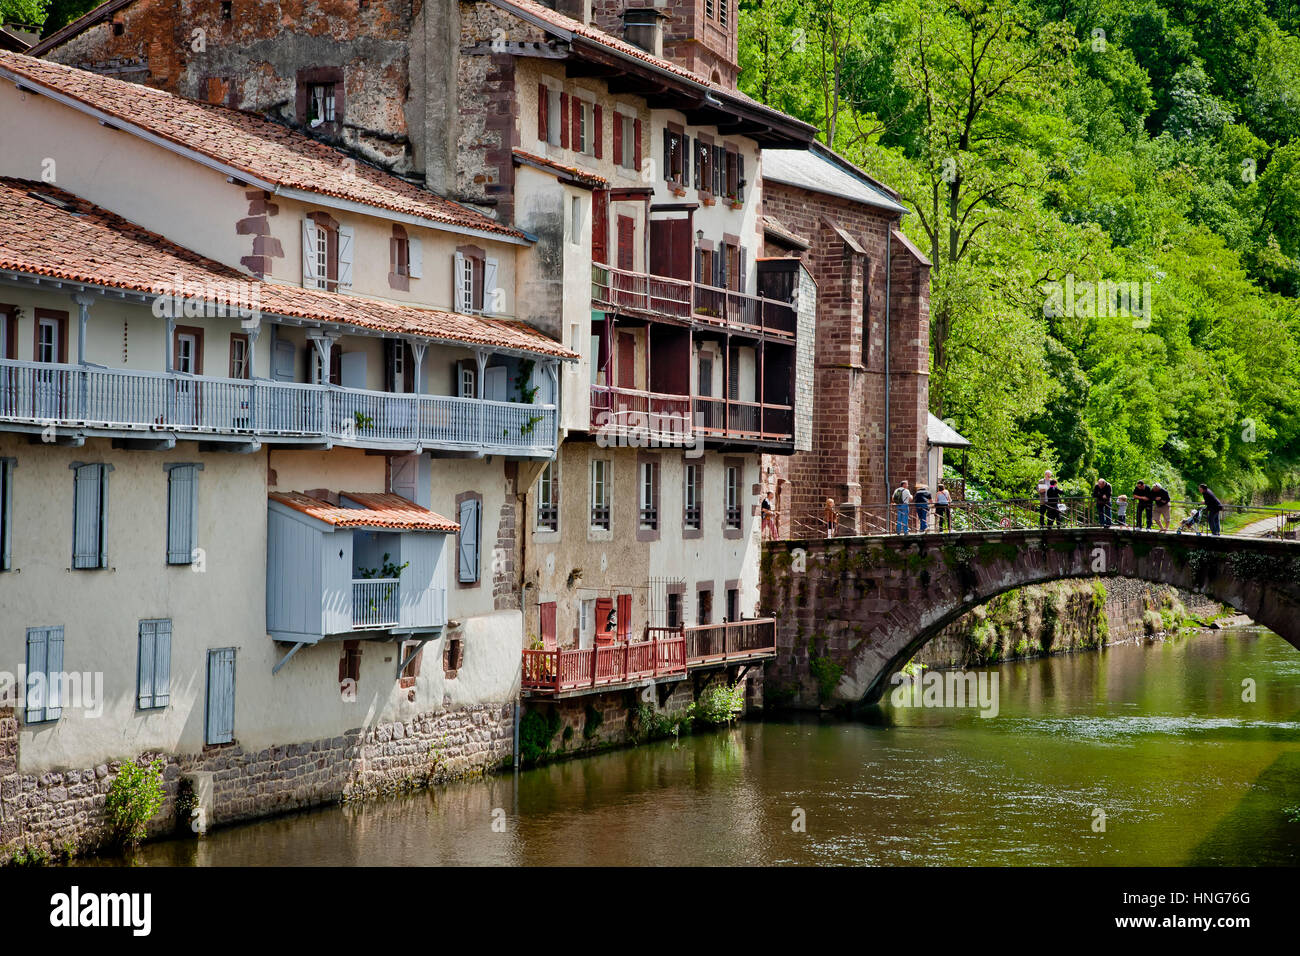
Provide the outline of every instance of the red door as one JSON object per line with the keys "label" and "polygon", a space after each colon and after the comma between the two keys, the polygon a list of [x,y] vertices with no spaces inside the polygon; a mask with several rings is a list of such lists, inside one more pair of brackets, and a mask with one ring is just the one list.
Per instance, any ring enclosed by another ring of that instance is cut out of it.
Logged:
{"label": "red door", "polygon": [[603,597],[596,600],[596,645],[601,646],[613,643],[614,639],[614,632],[609,628],[611,612],[613,608],[613,602],[611,598]]}
{"label": "red door", "polygon": [[618,336],[618,387],[631,389],[635,387],[635,336],[629,332],[620,332]]}
{"label": "red door", "polygon": [[541,635],[545,650],[556,650],[556,602],[548,602],[539,604],[540,609]]}
{"label": "red door", "polygon": [[618,268],[627,271],[634,271],[634,261],[635,221],[633,217],[619,215],[618,220]]}
{"label": "red door", "polygon": [[[608,263],[608,194],[606,190],[597,189],[593,191],[592,210],[592,258],[594,262],[603,263]],[[623,267],[620,260],[620,268]]]}

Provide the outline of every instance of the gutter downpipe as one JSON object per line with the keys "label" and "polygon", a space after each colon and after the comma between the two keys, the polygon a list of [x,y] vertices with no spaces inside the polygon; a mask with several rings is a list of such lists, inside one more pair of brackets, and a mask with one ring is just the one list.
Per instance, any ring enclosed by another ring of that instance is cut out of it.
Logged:
{"label": "gutter downpipe", "polygon": [[890,464],[890,376],[892,361],[892,353],[890,347],[890,323],[892,260],[892,234],[893,228],[892,223],[887,231],[886,254],[886,291],[885,314],[885,421],[884,444],[884,473],[886,489],[885,528],[889,527],[888,503],[891,499],[892,487],[889,474]]}

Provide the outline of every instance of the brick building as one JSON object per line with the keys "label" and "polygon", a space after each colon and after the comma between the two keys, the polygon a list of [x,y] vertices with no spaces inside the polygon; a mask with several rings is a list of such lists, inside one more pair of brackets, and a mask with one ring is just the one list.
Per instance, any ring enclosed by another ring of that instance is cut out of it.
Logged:
{"label": "brick building", "polygon": [[905,211],[896,194],[828,149],[815,143],[809,150],[765,149],[762,158],[766,256],[800,256],[819,286],[813,391],[815,396],[812,449],[785,458],[771,457],[764,461],[764,476],[781,520],[781,534],[806,534],[818,531],[824,500],[831,497],[840,509],[839,533],[885,529],[884,503],[902,478],[913,485],[928,478],[929,261],[903,234],[899,225]]}

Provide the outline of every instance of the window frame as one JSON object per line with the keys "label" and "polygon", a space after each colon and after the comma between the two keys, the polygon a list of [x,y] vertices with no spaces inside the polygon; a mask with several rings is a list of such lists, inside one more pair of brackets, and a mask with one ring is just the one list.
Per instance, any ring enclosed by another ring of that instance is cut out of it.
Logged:
{"label": "window frame", "polygon": [[[170,672],[173,626],[172,619],[143,619],[137,622],[137,672],[136,711],[167,709],[170,703]],[[148,663],[149,694],[145,695],[146,659],[145,654],[146,626],[152,630],[148,637],[152,640]],[[166,689],[159,692],[159,686],[165,681]],[[165,656],[165,667],[159,668]],[[163,679],[158,678],[161,671]]]}
{"label": "window frame", "polygon": [[640,453],[637,459],[637,492],[638,508],[637,541],[653,541],[659,539],[661,523],[660,494],[661,477],[659,455]]}
{"label": "window frame", "polygon": [[683,128],[671,122],[664,127],[664,182],[680,189],[686,189],[689,165],[687,158],[690,148]]}
{"label": "window frame", "polygon": [[596,457],[591,459],[589,474],[589,529],[595,531],[612,531],[612,491],[611,487],[612,469],[612,459]]}
{"label": "window frame", "polygon": [[702,538],[704,524],[703,519],[704,513],[703,504],[704,462],[686,462],[683,472],[683,538]]}
{"label": "window frame", "polygon": [[[63,654],[65,638],[65,625],[49,625],[25,628],[25,650],[26,685],[23,689],[24,694],[23,723],[27,725],[55,722],[61,718],[63,702],[61,695],[63,684],[61,679],[51,679],[51,674],[61,675],[63,671]],[[32,706],[31,676],[39,672],[43,677],[43,691],[37,698],[40,706]],[[43,659],[40,668],[33,667],[33,648],[38,645],[32,638],[39,633]]]}
{"label": "window frame", "polygon": [[547,462],[538,478],[537,495],[537,504],[535,512],[535,531],[549,533],[559,532],[559,467],[558,458]]}
{"label": "window frame", "polygon": [[[205,466],[200,462],[180,462],[163,465],[167,475],[167,511],[165,559],[168,566],[192,566],[194,562],[194,553],[197,548],[198,500],[198,474]],[[188,522],[188,547],[180,547],[174,539],[176,532],[173,523],[177,516],[177,508],[187,508],[189,513]],[[188,494],[189,502],[177,502],[174,496]],[[189,488],[184,487],[184,482],[189,482]]]}
{"label": "window frame", "polygon": [[[228,378],[239,380],[247,380],[252,378],[250,336],[246,333],[230,333]],[[237,352],[241,348],[243,353],[242,357],[237,357]],[[242,373],[240,370],[242,362]]]}
{"label": "window frame", "polygon": [[[109,567],[107,552],[108,512],[108,476],[114,469],[112,465],[104,462],[84,462],[76,461],[69,464],[69,468],[74,474],[74,501],[72,555],[70,565],[70,570],[103,570]],[[98,551],[95,564],[79,564],[77,548],[79,526],[77,502],[77,485],[82,469],[97,469],[99,488],[95,519],[97,526]]]}
{"label": "window frame", "polygon": [[726,537],[740,537],[743,527],[742,485],[744,479],[743,462],[739,459],[724,459],[723,502],[723,529]]}
{"label": "window frame", "polygon": [[13,475],[17,465],[17,459],[9,457],[0,457],[0,573],[12,570],[13,514]]}

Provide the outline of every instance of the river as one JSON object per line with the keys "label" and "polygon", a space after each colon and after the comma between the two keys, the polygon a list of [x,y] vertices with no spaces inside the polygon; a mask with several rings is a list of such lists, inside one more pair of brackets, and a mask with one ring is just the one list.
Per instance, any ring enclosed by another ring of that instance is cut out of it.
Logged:
{"label": "river", "polygon": [[[148,843],[134,859],[142,865],[489,865],[580,864],[1075,865],[1300,864],[1300,794],[1300,653],[1271,632],[1233,628],[1162,643],[1134,645],[988,668],[998,676],[999,714],[985,719],[975,710],[883,707],[860,720],[766,719],[730,728],[348,807],[330,807],[214,831],[203,839]],[[1256,701],[1242,701],[1246,680],[1254,681]]]}

